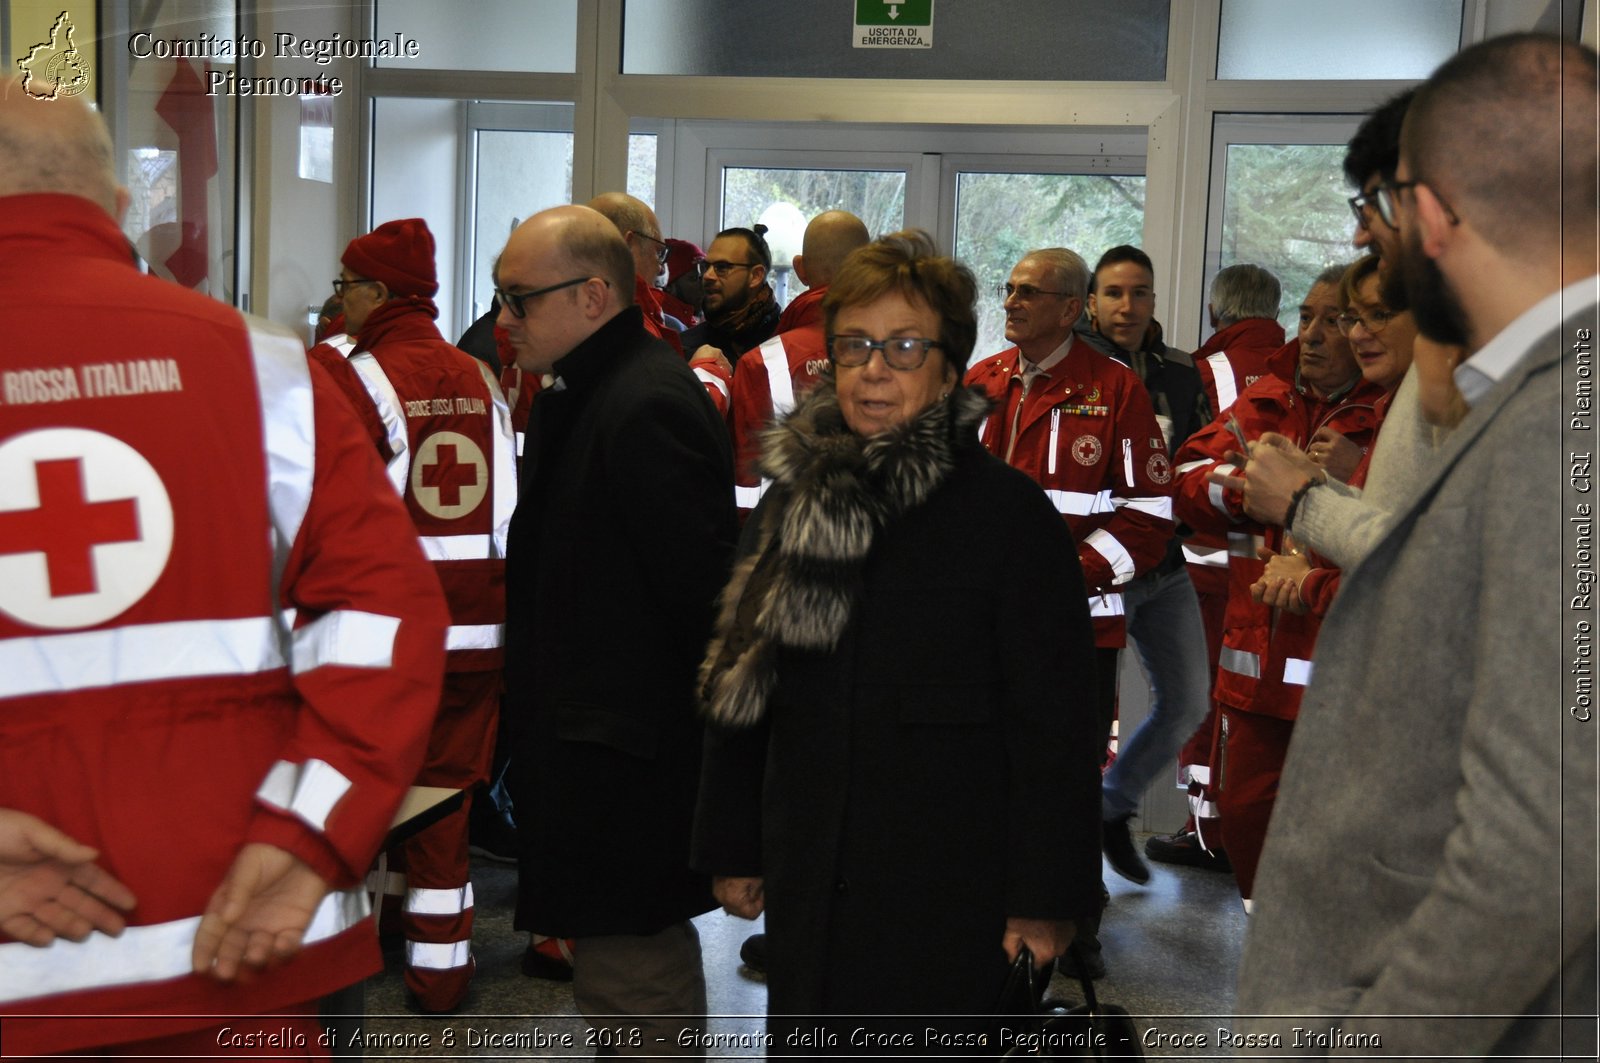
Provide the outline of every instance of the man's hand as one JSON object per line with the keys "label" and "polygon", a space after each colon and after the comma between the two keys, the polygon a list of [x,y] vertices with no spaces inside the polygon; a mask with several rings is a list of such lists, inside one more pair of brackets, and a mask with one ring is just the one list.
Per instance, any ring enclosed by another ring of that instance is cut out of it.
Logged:
{"label": "man's hand", "polygon": [[1076,934],[1076,924],[1070,920],[1052,920],[1009,917],[1006,922],[1002,945],[1008,961],[1015,962],[1021,944],[1026,944],[1032,953],[1036,966],[1042,967],[1066,952]]}
{"label": "man's hand", "polygon": [[714,896],[728,914],[752,920],[761,915],[764,910],[764,879],[760,877],[731,877],[715,876],[711,882]]}
{"label": "man's hand", "polygon": [[1266,432],[1251,444],[1249,458],[1244,467],[1243,504],[1247,514],[1261,523],[1282,526],[1294,493],[1310,478],[1320,479],[1324,474],[1322,467],[1303,452],[1289,439],[1277,433]]}
{"label": "man's hand", "polygon": [[706,364],[713,364],[730,378],[735,370],[729,361],[719,349],[706,343],[700,347],[694,352],[689,361],[691,368],[697,365]]}
{"label": "man's hand", "polygon": [[284,850],[266,844],[247,844],[242,849],[208,904],[196,936],[192,955],[193,969],[223,982],[281,963],[297,953],[312,916],[329,889],[328,884],[305,863]]}
{"label": "man's hand", "polygon": [[1315,432],[1306,453],[1312,460],[1322,465],[1329,475],[1343,482],[1348,482],[1364,456],[1363,449],[1337,431],[1325,426]]}
{"label": "man's hand", "polygon": [[1257,554],[1267,563],[1263,575],[1250,589],[1252,599],[1263,604],[1299,615],[1307,613],[1307,606],[1298,593],[1298,588],[1311,567],[1307,558],[1299,554],[1279,554],[1262,547]]}
{"label": "man's hand", "polygon": [[12,809],[0,809],[0,931],[31,946],[47,946],[59,936],[79,942],[96,930],[115,936],[126,927],[122,912],[131,910],[137,902],[128,887],[94,863],[99,852],[78,842],[38,818]]}

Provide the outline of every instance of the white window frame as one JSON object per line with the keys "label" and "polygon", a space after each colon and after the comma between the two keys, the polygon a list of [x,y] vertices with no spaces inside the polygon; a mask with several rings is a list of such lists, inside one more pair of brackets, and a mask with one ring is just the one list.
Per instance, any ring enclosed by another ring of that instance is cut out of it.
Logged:
{"label": "white window frame", "polygon": [[[1228,148],[1237,145],[1322,145],[1347,143],[1364,119],[1364,114],[1278,114],[1274,115],[1227,113],[1214,115],[1208,188],[1201,296],[1198,307],[1200,335],[1205,336],[1210,332],[1205,293],[1209,292],[1212,281],[1220,269]],[[1284,291],[1281,296],[1286,300],[1297,300],[1305,293]],[[1353,237],[1354,225],[1352,216],[1351,233]]]}
{"label": "white window frame", "polygon": [[546,132],[574,134],[574,157],[577,150],[574,128],[574,108],[571,104],[467,101],[461,105],[458,139],[458,187],[456,269],[460,294],[456,301],[452,336],[460,336],[477,318],[476,293],[471,284],[477,253],[476,227],[478,160],[477,140],[481,132]]}

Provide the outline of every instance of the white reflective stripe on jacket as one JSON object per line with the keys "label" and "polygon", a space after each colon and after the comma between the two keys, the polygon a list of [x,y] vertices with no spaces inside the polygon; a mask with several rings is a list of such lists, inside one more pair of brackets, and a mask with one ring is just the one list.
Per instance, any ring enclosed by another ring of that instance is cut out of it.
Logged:
{"label": "white reflective stripe on jacket", "polygon": [[1218,407],[1216,413],[1220,414],[1236,402],[1239,390],[1238,382],[1231,363],[1223,351],[1207,356],[1205,361],[1211,366],[1216,387]]}
{"label": "white reflective stripe on jacket", "polygon": [[[0,1004],[49,995],[178,979],[192,973],[192,951],[201,916],[196,915],[164,923],[128,927],[117,938],[96,932],[80,943],[59,938],[42,949],[18,942],[0,945]],[[302,943],[311,946],[349,930],[372,913],[364,888],[329,893],[316,908]]]}
{"label": "white reflective stripe on jacket", "polygon": [[409,478],[410,455],[404,408],[396,391],[372,353],[364,351],[350,358],[349,363],[357,372],[359,378],[377,410],[385,429],[391,455],[387,463],[388,476],[397,493],[404,497]]}

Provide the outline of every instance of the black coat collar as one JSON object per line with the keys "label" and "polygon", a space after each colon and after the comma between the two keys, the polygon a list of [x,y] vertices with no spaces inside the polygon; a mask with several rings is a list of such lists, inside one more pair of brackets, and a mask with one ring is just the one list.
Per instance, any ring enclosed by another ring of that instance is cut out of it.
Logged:
{"label": "black coat collar", "polygon": [[554,363],[552,370],[569,388],[584,389],[602,379],[613,370],[624,350],[652,337],[644,328],[642,312],[637,306],[629,306],[604,323],[591,335]]}

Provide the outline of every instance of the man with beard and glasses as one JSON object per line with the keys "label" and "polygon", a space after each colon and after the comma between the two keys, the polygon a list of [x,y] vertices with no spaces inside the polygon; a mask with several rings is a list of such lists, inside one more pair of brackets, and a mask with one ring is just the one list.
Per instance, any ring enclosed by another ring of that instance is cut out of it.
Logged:
{"label": "man with beard and glasses", "polygon": [[702,277],[704,321],[684,333],[681,341],[696,365],[710,359],[718,351],[730,366],[735,366],[743,353],[759,346],[778,330],[781,309],[767,280],[771,265],[771,252],[764,238],[766,226],[758,224],[751,228],[729,228],[718,233],[706,252],[706,257],[694,265]]}
{"label": "man with beard and glasses", "polygon": [[[1309,475],[1316,483],[1295,504],[1289,531],[1301,542],[1341,567],[1353,566],[1377,543],[1430,464],[1434,452],[1464,411],[1450,373],[1460,357],[1460,348],[1418,337],[1414,345],[1415,361],[1394,392],[1366,468],[1364,485],[1350,484],[1336,469],[1362,459],[1358,448],[1331,429],[1317,433],[1305,453],[1278,434],[1266,434],[1249,467],[1243,494],[1246,511],[1263,523],[1281,525],[1289,518],[1291,497]],[[1398,265],[1399,233],[1378,211],[1379,187],[1393,179],[1398,162],[1401,125],[1415,89],[1396,95],[1369,115],[1350,142],[1344,164],[1345,176],[1362,191],[1349,200],[1358,224],[1351,243],[1376,255],[1379,296],[1387,310],[1401,314],[1408,304]],[[1322,470],[1329,453],[1344,457],[1331,463],[1332,476]]]}
{"label": "man with beard and glasses", "polygon": [[1597,65],[1594,51],[1556,37],[1526,34],[1491,39],[1450,59],[1420,88],[1406,115],[1396,178],[1379,189],[1379,208],[1401,235],[1398,265],[1421,332],[1472,352],[1455,373],[1469,410],[1379,544],[1348,575],[1322,637],[1318,670],[1305,701],[1260,869],[1257,910],[1242,958],[1237,1006],[1253,1032],[1311,1048],[1380,1051],[1386,1056],[1595,1058],[1596,973],[1596,732],[1586,700],[1563,690],[1572,637],[1590,631],[1588,585],[1571,574],[1587,540],[1591,510],[1569,456],[1592,454],[1593,407],[1584,388],[1600,318],[1597,266]]}

